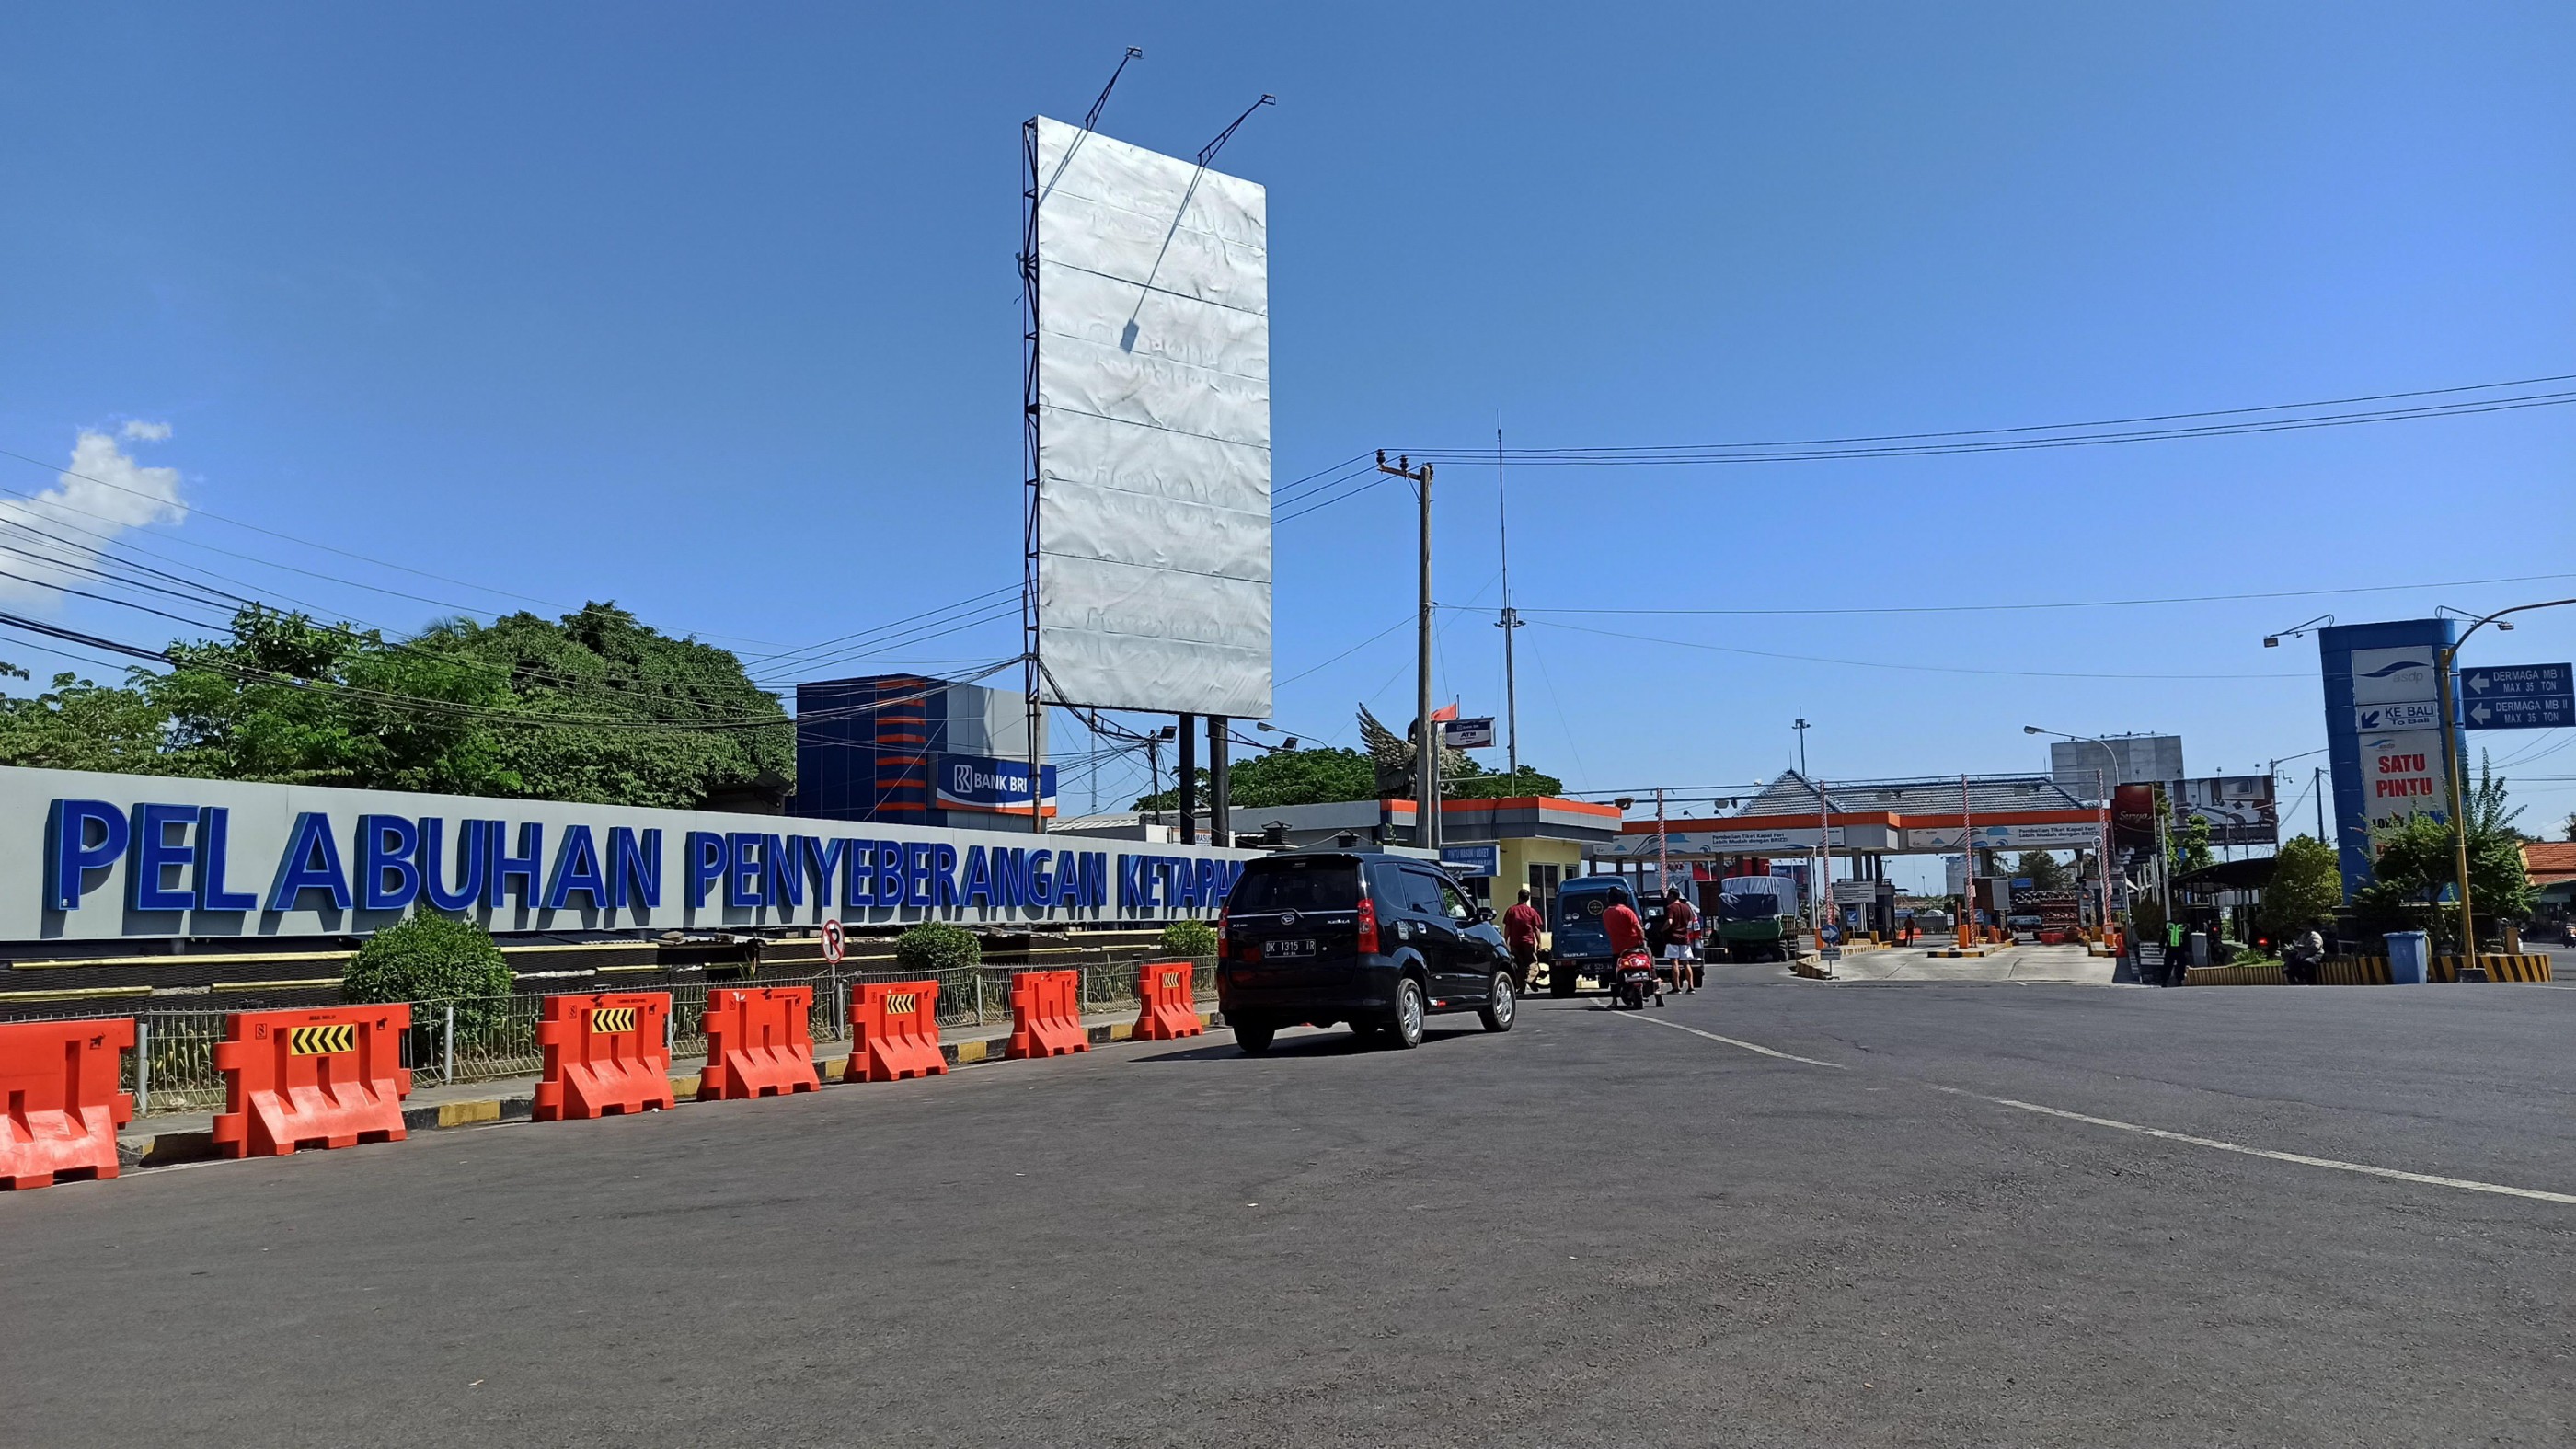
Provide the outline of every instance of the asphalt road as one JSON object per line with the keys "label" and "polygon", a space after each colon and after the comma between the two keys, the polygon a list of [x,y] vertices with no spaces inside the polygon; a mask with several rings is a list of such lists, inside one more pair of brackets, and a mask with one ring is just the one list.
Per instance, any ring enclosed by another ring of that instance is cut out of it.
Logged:
{"label": "asphalt road", "polygon": [[1417,1052],[1357,1051],[1343,1034],[1288,1037],[1269,1059],[1242,1059],[1224,1036],[639,1118],[425,1134],[411,1143],[151,1173],[0,1198],[0,1441],[51,1444],[864,1444],[941,1441],[1130,1444],[2564,1444],[2576,1437],[2576,1147],[2568,1132],[2576,990],[2524,987],[2163,991],[2081,986],[1819,986],[1721,967],[1722,984],[1645,1018],[1541,1000],[1500,1038],[1456,1017]]}

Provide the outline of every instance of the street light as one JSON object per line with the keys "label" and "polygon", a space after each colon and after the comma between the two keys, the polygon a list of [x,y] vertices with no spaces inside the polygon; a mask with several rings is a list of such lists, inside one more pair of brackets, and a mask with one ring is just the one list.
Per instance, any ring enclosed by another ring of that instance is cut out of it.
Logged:
{"label": "street light", "polygon": [[2335,623],[2335,615],[2325,614],[2292,627],[2264,637],[2262,646],[2268,648],[2278,647],[2282,637],[2303,637],[2315,627],[2321,625],[2330,626]]}
{"label": "street light", "polygon": [[2097,787],[2100,791],[2099,892],[2100,926],[2107,935],[2112,922],[2110,882],[2111,847],[2110,793],[2118,771],[2117,752],[2103,740],[2093,737],[2084,737],[2026,724],[2023,728],[2025,735],[2050,735],[2078,742],[2093,743],[2104,750],[2106,759],[2112,766],[2110,773],[2097,776]]}
{"label": "street light", "polygon": [[2463,760],[2452,680],[2459,650],[2478,629],[2492,622],[2503,632],[2514,626],[2503,621],[2507,615],[2547,608],[2576,605],[2576,597],[2515,606],[2478,618],[2449,645],[2437,651],[2437,686],[2447,760],[2446,765],[2454,840],[2457,883],[2461,908],[2461,929],[2465,972],[2479,969],[2470,886],[2467,829],[2463,800]]}

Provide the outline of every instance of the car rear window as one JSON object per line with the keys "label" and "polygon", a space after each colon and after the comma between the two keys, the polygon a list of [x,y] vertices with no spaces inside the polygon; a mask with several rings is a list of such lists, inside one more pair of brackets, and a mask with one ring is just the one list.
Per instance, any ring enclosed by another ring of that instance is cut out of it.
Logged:
{"label": "car rear window", "polygon": [[1228,908],[1234,912],[1261,913],[1288,911],[1334,911],[1355,909],[1359,896],[1359,871],[1356,863],[1346,859],[1284,860],[1266,861],[1246,870],[1229,897]]}

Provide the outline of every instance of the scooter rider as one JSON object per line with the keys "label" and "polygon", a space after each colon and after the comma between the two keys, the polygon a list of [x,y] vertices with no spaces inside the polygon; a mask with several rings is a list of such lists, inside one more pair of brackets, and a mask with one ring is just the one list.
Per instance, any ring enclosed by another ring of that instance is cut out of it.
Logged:
{"label": "scooter rider", "polygon": [[[1644,927],[1637,914],[1624,900],[1615,900],[1602,914],[1601,919],[1613,960],[1613,972],[1618,969],[1616,963],[1629,952],[1644,952],[1647,948],[1647,937]],[[1663,1004],[1662,980],[1659,975],[1655,980],[1655,1000],[1658,1007]]]}

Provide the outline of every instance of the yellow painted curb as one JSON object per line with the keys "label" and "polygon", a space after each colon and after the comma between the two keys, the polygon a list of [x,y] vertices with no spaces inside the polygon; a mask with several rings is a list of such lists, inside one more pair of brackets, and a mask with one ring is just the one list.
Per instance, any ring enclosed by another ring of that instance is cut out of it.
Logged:
{"label": "yellow painted curb", "polygon": [[955,1043],[956,1061],[959,1065],[984,1062],[988,1057],[989,1042],[982,1040],[971,1040]]}
{"label": "yellow painted curb", "polygon": [[1131,1040],[1135,1032],[1135,1025],[1131,1023],[1116,1023],[1110,1026],[1110,1038],[1113,1042]]}
{"label": "yellow painted curb", "polygon": [[438,1111],[438,1125],[441,1129],[501,1121],[502,1103],[497,1100],[481,1100],[440,1104]]}

